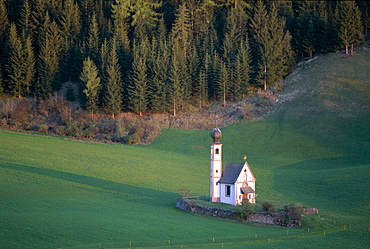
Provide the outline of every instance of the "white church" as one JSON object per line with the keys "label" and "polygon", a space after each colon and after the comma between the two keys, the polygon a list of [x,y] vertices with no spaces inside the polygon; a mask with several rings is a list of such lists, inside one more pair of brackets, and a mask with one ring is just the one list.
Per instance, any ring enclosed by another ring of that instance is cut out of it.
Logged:
{"label": "white church", "polygon": [[210,172],[210,202],[220,202],[235,205],[241,205],[243,201],[247,200],[251,203],[255,203],[256,194],[255,193],[255,183],[256,179],[251,169],[246,161],[242,163],[232,162],[227,163],[226,167],[222,171],[222,144],[219,142],[222,135],[221,131],[217,128],[212,130],[211,135],[214,141],[211,145]]}

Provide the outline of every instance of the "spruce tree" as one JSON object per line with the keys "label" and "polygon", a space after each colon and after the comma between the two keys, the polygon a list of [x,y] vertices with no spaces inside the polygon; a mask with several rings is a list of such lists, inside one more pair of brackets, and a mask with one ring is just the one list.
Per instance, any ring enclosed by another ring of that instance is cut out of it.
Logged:
{"label": "spruce tree", "polygon": [[221,101],[223,106],[226,107],[226,101],[229,94],[230,89],[229,72],[227,65],[221,58],[220,60],[220,74],[219,72],[220,77],[218,82],[218,86],[217,93]]}
{"label": "spruce tree", "polygon": [[170,104],[168,100],[169,70],[170,66],[170,54],[168,42],[167,37],[167,33],[164,21],[164,19],[161,19],[158,28],[157,33],[154,40],[154,46],[152,60],[153,60],[152,73],[152,79],[150,82],[150,93],[151,105],[152,111],[160,113],[164,113],[170,111]]}
{"label": "spruce tree", "polygon": [[349,54],[348,48],[351,46],[351,54],[353,54],[353,44],[361,44],[363,41],[362,32],[363,34],[363,28],[361,20],[361,13],[356,4],[355,1],[341,1],[339,4],[339,24],[340,28],[339,33],[339,37],[341,40],[341,45],[345,47],[346,51],[346,54]]}
{"label": "spruce tree", "polygon": [[63,4],[63,6],[60,19],[60,26],[61,34],[64,40],[65,44],[65,48],[68,52],[70,46],[73,46],[81,30],[81,14],[79,10],[78,5],[74,0],[65,0]]}
{"label": "spruce tree", "polygon": [[11,91],[15,96],[19,98],[30,93],[30,89],[33,79],[35,72],[35,59],[31,39],[29,34],[24,38],[24,42],[17,34],[16,26],[13,22],[11,25],[8,44],[9,44],[9,55],[8,74],[9,87]]}
{"label": "spruce tree", "polygon": [[61,50],[62,38],[59,30],[57,25],[54,20],[51,21],[49,16],[50,15],[46,14],[44,23],[42,28],[40,32],[40,36],[42,39],[41,49],[40,53],[38,57],[38,78],[36,84],[36,95],[40,98],[46,98],[53,90],[57,90],[59,86],[57,83],[57,75],[59,68],[59,63],[60,59],[59,57]]}
{"label": "spruce tree", "polygon": [[25,93],[30,93],[30,89],[34,84],[34,79],[36,72],[35,65],[36,67],[36,60],[34,52],[32,41],[30,33],[26,38],[26,39],[23,43],[23,51],[24,57],[22,65],[23,66],[24,74],[24,87]]}
{"label": "spruce tree", "polygon": [[255,57],[257,60],[255,65],[257,66],[257,76],[256,78],[258,82],[263,84],[263,88],[267,90],[267,85],[271,85],[281,79],[284,74],[285,70],[281,70],[285,63],[290,63],[285,61],[287,58],[291,59],[290,52],[285,49],[289,47],[287,43],[290,43],[291,35],[286,35],[285,26],[285,20],[280,17],[279,16],[274,2],[272,2],[269,11],[267,11],[265,6],[261,0],[258,0],[254,8],[255,9],[254,14],[251,20],[251,26],[253,34]]}
{"label": "spruce tree", "polygon": [[99,55],[99,29],[97,21],[96,16],[97,15],[93,14],[90,21],[90,26],[88,32],[88,52],[93,59],[96,60],[98,59]]}
{"label": "spruce tree", "polygon": [[233,87],[233,94],[236,98],[240,98],[244,96],[248,93],[248,87],[250,83],[251,65],[251,58],[248,38],[247,36],[242,40],[240,41],[239,45],[238,54],[236,60],[235,72],[236,71],[235,83]]}
{"label": "spruce tree", "polygon": [[120,66],[118,62],[117,47],[115,38],[113,37],[110,41],[110,49],[108,62],[106,75],[107,79],[105,90],[105,105],[106,103],[108,113],[114,117],[116,115],[121,111],[123,99],[122,98],[122,78],[120,70]]}
{"label": "spruce tree", "polygon": [[178,42],[173,43],[172,61],[171,59],[170,74],[170,78],[169,97],[172,107],[172,112],[173,116],[177,115],[179,109],[183,106],[184,102],[184,80],[187,80],[181,77],[183,77],[183,69],[184,71],[182,60],[183,62],[182,51]]}
{"label": "spruce tree", "polygon": [[33,33],[36,27],[34,25],[31,19],[32,10],[31,9],[31,5],[30,5],[28,0],[25,0],[22,7],[20,14],[19,25],[22,29],[22,36],[33,35]]}
{"label": "spruce tree", "polygon": [[172,37],[173,43],[177,43],[182,52],[182,56],[186,59],[189,57],[191,42],[191,31],[190,12],[185,3],[181,5],[180,5],[178,9],[177,8],[176,18],[172,28]]}
{"label": "spruce tree", "polygon": [[0,36],[2,36],[5,30],[8,28],[9,22],[7,11],[5,3],[5,0],[0,0]]}
{"label": "spruce tree", "polygon": [[0,71],[0,95],[3,94],[4,90],[3,77],[1,69]]}
{"label": "spruce tree", "polygon": [[148,82],[147,67],[145,58],[138,56],[134,56],[134,59],[132,73],[130,79],[131,84],[129,87],[129,93],[130,109],[142,116],[143,113],[147,111],[148,101]]}
{"label": "spruce tree", "polygon": [[16,26],[13,22],[10,27],[9,37],[10,55],[8,68],[9,86],[10,90],[16,97],[21,98],[26,91],[23,85],[24,81],[24,69],[23,65],[24,59],[23,48],[21,40],[17,33]]}
{"label": "spruce tree", "polygon": [[115,2],[112,6],[112,11],[115,16],[119,15],[127,21],[131,26],[135,26],[138,22],[142,22],[146,26],[151,26],[157,23],[160,14],[154,10],[161,7],[161,2],[152,1],[148,0],[133,1],[119,0],[115,0]]}
{"label": "spruce tree", "polygon": [[99,75],[98,70],[95,64],[90,58],[91,57],[87,57],[83,62],[83,66],[81,74],[80,79],[83,83],[84,87],[83,91],[86,96],[87,101],[86,104],[87,108],[92,115],[97,112],[98,106],[98,101],[99,93],[101,86],[101,81]]}

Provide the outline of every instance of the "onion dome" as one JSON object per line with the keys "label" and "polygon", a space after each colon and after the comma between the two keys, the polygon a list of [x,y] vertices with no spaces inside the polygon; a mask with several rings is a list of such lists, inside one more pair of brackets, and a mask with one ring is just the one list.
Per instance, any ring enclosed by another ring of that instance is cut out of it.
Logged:
{"label": "onion dome", "polygon": [[215,144],[216,143],[220,143],[220,139],[222,136],[222,134],[219,128],[214,128],[211,133],[211,137],[213,138]]}

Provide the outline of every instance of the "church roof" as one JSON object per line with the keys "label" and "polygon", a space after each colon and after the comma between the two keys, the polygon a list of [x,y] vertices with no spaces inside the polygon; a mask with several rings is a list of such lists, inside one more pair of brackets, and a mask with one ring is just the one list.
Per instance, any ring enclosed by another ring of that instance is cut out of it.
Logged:
{"label": "church roof", "polygon": [[247,186],[243,187],[241,187],[241,191],[245,194],[250,193],[255,193],[255,192],[251,187]]}
{"label": "church roof", "polygon": [[244,163],[229,162],[229,164],[228,162],[224,171],[223,171],[221,179],[220,178],[219,183],[228,183],[232,184],[235,183],[240,174],[241,171],[244,165]]}

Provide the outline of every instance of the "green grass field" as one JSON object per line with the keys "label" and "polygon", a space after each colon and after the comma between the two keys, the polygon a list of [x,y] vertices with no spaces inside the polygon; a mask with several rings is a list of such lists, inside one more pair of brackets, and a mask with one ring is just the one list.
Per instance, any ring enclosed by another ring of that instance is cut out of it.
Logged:
{"label": "green grass field", "polygon": [[337,54],[323,56],[301,66],[291,75],[286,78],[287,85],[281,94],[274,110],[263,120],[247,123],[242,122],[223,128],[223,154],[224,164],[229,161],[242,161],[245,154],[257,178],[258,206],[266,199],[279,203],[299,203],[319,209],[320,215],[308,216],[303,229],[291,229],[243,224],[184,212],[175,208],[179,188],[191,189],[193,195],[207,195],[209,186],[209,146],[212,141],[208,131],[176,130],[163,130],[159,138],[151,145],[137,146],[84,143],[53,137],[5,131],[0,131],[0,248],[121,248],[130,247],[185,248],[273,248],[363,248],[370,245],[370,79],[370,51],[363,50],[354,56],[347,57]]}

